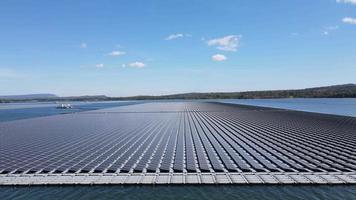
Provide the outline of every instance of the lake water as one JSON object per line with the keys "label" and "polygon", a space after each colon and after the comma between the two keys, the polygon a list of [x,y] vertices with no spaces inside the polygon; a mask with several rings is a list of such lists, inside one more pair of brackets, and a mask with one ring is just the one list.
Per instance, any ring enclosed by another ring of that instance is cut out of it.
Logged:
{"label": "lake water", "polygon": [[120,106],[131,105],[139,102],[131,101],[114,101],[112,102],[69,102],[74,107],[71,109],[57,109],[57,103],[18,103],[0,104],[0,121],[9,121],[29,118],[46,116],[79,112],[93,110],[107,108]]}
{"label": "lake water", "polygon": [[0,187],[0,199],[5,200],[26,200],[49,199],[72,199],[79,200],[116,199],[139,200],[143,199],[148,200],[194,200],[198,199],[215,200],[305,200],[330,200],[328,199],[352,200],[356,200],[356,186],[267,186],[257,185],[253,186],[233,185],[229,186],[225,185],[213,186],[128,186],[111,185],[113,186],[55,186],[13,187]]}
{"label": "lake water", "polygon": [[303,111],[311,112],[315,112],[329,114],[341,115],[350,116],[356,117],[356,98],[342,98],[344,99],[336,98],[325,98],[305,99],[299,98],[301,99],[240,99],[218,100],[218,101],[227,103],[240,104],[268,107],[287,109]]}
{"label": "lake water", "polygon": [[[320,186],[273,186],[263,185],[245,186],[241,185],[197,186],[178,186],[174,185],[160,186],[126,186],[114,185],[112,186],[36,186],[28,187],[24,186],[18,187],[0,187],[0,200],[15,199],[22,199],[26,200],[39,199],[126,199],[130,200],[141,199],[168,200],[179,199],[216,199],[227,200],[232,199],[237,200],[241,199],[245,200],[266,199],[270,200],[274,199],[287,200],[301,199],[314,200],[335,199],[356,200],[356,185]],[[333,114],[352,116],[356,116],[356,99],[275,99],[271,100],[215,100],[221,102],[271,107]],[[56,104],[50,103],[30,103],[0,104],[0,121],[6,121],[67,113],[134,104],[141,102],[128,101],[126,102],[104,102],[82,103],[73,103],[74,109],[64,110],[56,109]]]}
{"label": "lake water", "polygon": [[[206,101],[214,101],[228,103],[261,106],[296,110],[332,114],[350,116],[356,117],[356,98],[346,98],[344,99],[240,99],[218,100],[203,100]],[[56,109],[57,104],[53,103],[18,103],[0,104],[0,121],[7,121],[52,115],[86,111],[91,110],[107,108],[112,107],[129,105],[138,103],[149,102],[151,101],[116,101],[112,102],[69,102],[73,105],[73,109]]]}

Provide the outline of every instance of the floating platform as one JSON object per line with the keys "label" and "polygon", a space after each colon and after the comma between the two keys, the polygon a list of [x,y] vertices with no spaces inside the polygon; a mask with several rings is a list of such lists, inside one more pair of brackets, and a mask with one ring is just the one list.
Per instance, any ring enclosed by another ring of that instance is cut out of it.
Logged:
{"label": "floating platform", "polygon": [[0,185],[92,184],[356,184],[356,118],[350,117],[241,105],[207,102],[160,102],[156,103],[145,103],[77,113],[27,119],[0,123]]}

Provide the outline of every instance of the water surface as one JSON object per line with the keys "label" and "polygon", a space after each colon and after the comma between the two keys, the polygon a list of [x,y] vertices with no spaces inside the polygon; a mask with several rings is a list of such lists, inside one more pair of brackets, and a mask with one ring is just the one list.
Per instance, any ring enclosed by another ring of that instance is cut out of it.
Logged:
{"label": "water surface", "polygon": [[[356,117],[356,98],[352,98],[336,99],[337,98],[323,99],[317,98],[315,99],[246,99],[202,100],[203,101],[212,101],[237,104],[241,104],[259,106],[278,108],[312,112],[350,116]],[[7,121],[37,117],[85,111],[99,109],[128,105],[147,102],[155,102],[153,101],[110,101],[108,102],[69,102],[73,105],[73,109],[57,109],[56,107],[58,104],[51,102],[42,103],[38,102],[30,103],[0,103],[0,121]],[[181,101],[179,100],[169,100],[172,101]]]}
{"label": "water surface", "polygon": [[217,101],[221,102],[237,104],[241,104],[258,106],[287,109],[303,111],[330,114],[350,116],[356,117],[356,98],[298,98],[294,99],[239,99],[217,100]]}
{"label": "water surface", "polygon": [[329,200],[333,199],[348,200],[356,200],[356,186],[290,186],[269,186],[257,185],[253,186],[233,185],[229,186],[225,185],[213,186],[117,186],[113,186],[49,186],[19,187],[0,187],[0,199],[4,200],[11,199],[15,200],[54,199],[99,199],[116,199],[139,200],[143,199],[162,200],[191,200],[196,199],[219,200],[270,200],[274,199],[283,200]]}
{"label": "water surface", "polygon": [[58,104],[54,103],[12,103],[8,104],[6,103],[0,104],[0,121],[8,121],[38,117],[70,113],[87,111],[92,110],[108,108],[135,104],[139,102],[133,101],[111,101],[109,102],[70,102],[73,107],[72,109],[57,109]]}

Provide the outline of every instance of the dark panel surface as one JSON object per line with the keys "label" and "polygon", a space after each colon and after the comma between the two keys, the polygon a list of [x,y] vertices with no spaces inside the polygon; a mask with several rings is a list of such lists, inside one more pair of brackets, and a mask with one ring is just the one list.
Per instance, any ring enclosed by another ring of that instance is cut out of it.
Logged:
{"label": "dark panel surface", "polygon": [[0,173],[4,174],[63,173],[130,173],[163,172],[189,173],[198,172],[356,172],[356,119],[352,117],[347,117],[259,107],[218,103],[188,102],[162,103],[145,103],[79,113],[44,117],[0,123]]}

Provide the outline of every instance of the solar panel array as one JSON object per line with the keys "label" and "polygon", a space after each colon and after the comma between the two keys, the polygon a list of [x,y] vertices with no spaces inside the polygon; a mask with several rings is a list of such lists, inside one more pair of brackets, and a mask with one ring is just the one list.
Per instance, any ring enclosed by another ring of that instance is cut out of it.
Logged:
{"label": "solar panel array", "polygon": [[170,103],[146,103],[79,113],[37,118],[0,123],[0,174],[59,174],[82,173],[86,174],[105,173],[192,173],[234,172],[239,173],[276,172],[356,172],[356,118],[258,107],[218,103],[188,102],[172,102]]}

